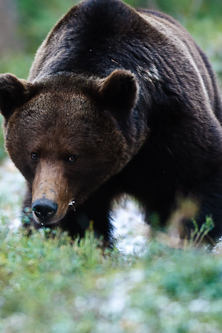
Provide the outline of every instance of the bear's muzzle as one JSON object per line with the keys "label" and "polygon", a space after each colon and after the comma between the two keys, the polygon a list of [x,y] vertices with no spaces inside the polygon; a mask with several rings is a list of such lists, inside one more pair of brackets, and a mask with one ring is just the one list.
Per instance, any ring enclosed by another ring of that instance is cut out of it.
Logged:
{"label": "bear's muzzle", "polygon": [[50,221],[51,218],[56,214],[58,206],[56,203],[50,200],[46,199],[39,199],[41,200],[36,200],[32,205],[32,209],[33,213],[39,222],[43,225],[47,225]]}

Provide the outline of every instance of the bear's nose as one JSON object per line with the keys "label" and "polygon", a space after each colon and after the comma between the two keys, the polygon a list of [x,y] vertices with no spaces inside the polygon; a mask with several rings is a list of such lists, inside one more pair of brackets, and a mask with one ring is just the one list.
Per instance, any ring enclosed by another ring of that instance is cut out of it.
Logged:
{"label": "bear's nose", "polygon": [[57,210],[58,206],[56,203],[47,199],[39,199],[41,200],[36,200],[32,205],[32,209],[37,218],[43,223],[49,221],[55,214]]}

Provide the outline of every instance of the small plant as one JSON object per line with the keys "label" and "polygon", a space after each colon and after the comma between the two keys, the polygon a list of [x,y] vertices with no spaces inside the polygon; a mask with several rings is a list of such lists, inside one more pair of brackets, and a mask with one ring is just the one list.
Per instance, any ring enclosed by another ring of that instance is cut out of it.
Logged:
{"label": "small plant", "polygon": [[213,245],[215,245],[213,241],[208,234],[214,227],[214,224],[211,216],[206,216],[206,222],[199,228],[198,224],[197,223],[194,219],[192,220],[194,227],[194,229],[191,234],[190,240],[190,244],[191,244],[196,247],[198,247],[206,237],[210,243]]}

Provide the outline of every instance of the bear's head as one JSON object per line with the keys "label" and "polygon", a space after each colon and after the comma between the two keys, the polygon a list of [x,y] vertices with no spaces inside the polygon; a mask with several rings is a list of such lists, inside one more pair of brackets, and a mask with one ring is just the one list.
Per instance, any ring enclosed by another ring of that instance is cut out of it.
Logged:
{"label": "bear's head", "polygon": [[81,205],[95,190],[123,168],[132,157],[135,141],[133,134],[134,129],[133,110],[136,104],[138,92],[138,85],[134,76],[131,72],[123,70],[116,70],[103,79],[93,78],[86,78],[80,75],[61,75],[46,77],[38,82],[31,83],[21,80],[10,74],[0,75],[0,109],[4,119],[5,146],[14,163],[26,179],[31,190],[33,215],[36,223],[48,225],[58,223],[68,211],[70,203],[75,202],[76,206]]}

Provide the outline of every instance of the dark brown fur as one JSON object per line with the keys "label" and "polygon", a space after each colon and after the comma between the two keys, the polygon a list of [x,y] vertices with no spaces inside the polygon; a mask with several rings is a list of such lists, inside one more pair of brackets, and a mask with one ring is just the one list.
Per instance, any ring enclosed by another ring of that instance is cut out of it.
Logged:
{"label": "dark brown fur", "polygon": [[[180,24],[165,14],[152,11],[136,11],[119,0],[86,0],[71,9],[52,30],[37,52],[28,81],[20,80],[9,74],[0,76],[0,107],[5,120],[5,140],[9,155],[27,180],[27,192],[24,207],[32,208],[35,226],[59,224],[73,235],[77,233],[83,235],[89,220],[94,220],[94,229],[108,241],[112,233],[110,211],[113,199],[124,193],[132,195],[140,202],[145,211],[147,222],[151,222],[153,213],[158,213],[160,226],[164,226],[177,206],[178,198],[191,198],[200,205],[195,217],[199,225],[205,222],[206,215],[212,215],[215,225],[210,235],[215,238],[222,234],[222,133],[221,129],[222,115],[221,101],[213,72],[207,58]],[[190,221],[184,221],[189,228]]]}

